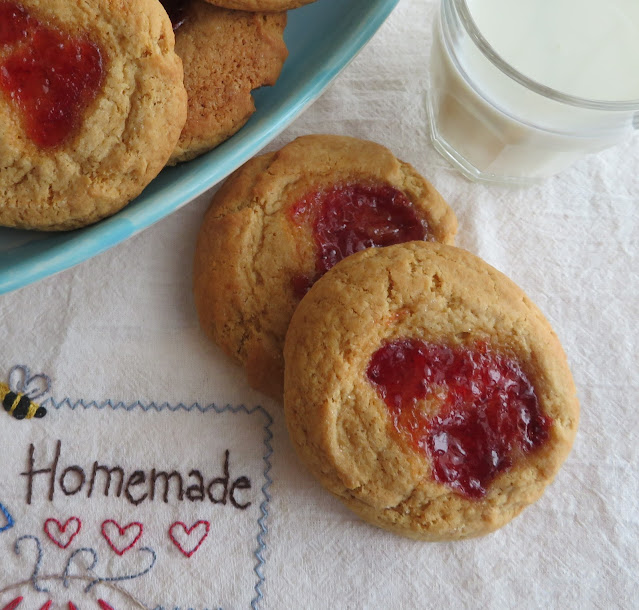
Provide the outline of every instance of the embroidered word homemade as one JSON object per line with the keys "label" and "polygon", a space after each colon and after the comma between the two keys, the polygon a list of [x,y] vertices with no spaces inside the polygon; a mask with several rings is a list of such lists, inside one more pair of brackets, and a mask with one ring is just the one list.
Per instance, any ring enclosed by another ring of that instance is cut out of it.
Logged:
{"label": "embroidered word homemade", "polygon": [[262,597],[263,574],[271,446],[270,415],[261,408],[169,405],[55,400],[50,398],[41,402],[47,414],[40,418],[18,419],[1,409],[0,444],[0,608],[28,608],[71,607],[112,609],[139,608],[174,609],[257,608]]}

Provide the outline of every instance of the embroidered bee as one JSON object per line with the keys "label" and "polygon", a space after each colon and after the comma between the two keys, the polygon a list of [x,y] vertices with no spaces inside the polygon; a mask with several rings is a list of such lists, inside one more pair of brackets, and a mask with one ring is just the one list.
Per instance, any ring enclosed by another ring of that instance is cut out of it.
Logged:
{"label": "embroidered bee", "polygon": [[9,384],[0,383],[0,401],[7,412],[13,417],[18,420],[36,418],[43,418],[48,411],[33,401],[45,394],[50,389],[50,378],[43,374],[30,376],[27,366],[17,365],[12,368],[9,375]]}

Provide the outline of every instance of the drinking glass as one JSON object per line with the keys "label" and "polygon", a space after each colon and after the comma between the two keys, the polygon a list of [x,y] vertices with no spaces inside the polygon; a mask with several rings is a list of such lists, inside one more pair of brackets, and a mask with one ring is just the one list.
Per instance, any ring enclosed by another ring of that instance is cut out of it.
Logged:
{"label": "drinking glass", "polygon": [[[434,37],[431,55],[430,84],[427,99],[431,138],[436,149],[468,177],[475,180],[516,184],[535,183],[557,173],[584,156],[613,146],[625,140],[639,127],[639,100],[610,101],[606,99],[586,99],[564,93],[529,78],[507,63],[494,49],[478,28],[471,14],[466,0],[441,0],[440,9],[434,25]],[[608,3],[599,3],[604,11]]]}

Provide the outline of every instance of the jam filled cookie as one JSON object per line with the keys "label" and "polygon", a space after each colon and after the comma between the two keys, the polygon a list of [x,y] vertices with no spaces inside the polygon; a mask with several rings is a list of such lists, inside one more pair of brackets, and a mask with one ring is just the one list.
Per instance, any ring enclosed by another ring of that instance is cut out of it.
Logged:
{"label": "jam filled cookie", "polygon": [[280,12],[300,7],[304,5],[309,4],[315,0],[206,0],[214,5],[230,9],[249,11]]}
{"label": "jam filled cookie", "polygon": [[169,19],[157,0],[139,0],[131,4],[105,0],[70,1],[65,0],[0,0],[0,225],[49,230],[70,229],[86,225],[116,212],[141,192],[166,163],[175,146],[186,117],[186,98],[181,61],[174,52],[174,37]]}
{"label": "jam filled cookie", "polygon": [[317,135],[299,138],[279,151],[254,158],[231,176],[216,195],[202,225],[197,244],[194,269],[194,288],[196,305],[204,331],[230,355],[246,366],[251,385],[281,400],[283,387],[283,343],[290,319],[298,303],[315,280],[341,259],[364,248],[414,240],[452,241],[457,227],[453,212],[431,185],[406,164],[396,159],[386,148],[374,143],[346,137]]}
{"label": "jam filled cookie", "polygon": [[540,497],[570,451],[578,424],[579,408],[572,378],[560,342],[539,310],[512,281],[469,252],[442,244],[413,242],[359,253],[339,263],[313,286],[294,313],[285,342],[285,414],[291,439],[301,459],[324,486],[369,523],[409,537],[426,540],[451,540],[483,535],[502,526]]}
{"label": "jam filled cookie", "polygon": [[201,0],[189,0],[182,8],[167,5],[176,30],[176,51],[184,64],[184,82],[188,97],[188,113],[186,123],[171,159],[171,164],[191,159],[215,147],[238,131],[256,110],[251,91],[262,86],[275,84],[288,54],[283,35],[286,24],[286,13],[266,14],[227,10],[213,6]]}

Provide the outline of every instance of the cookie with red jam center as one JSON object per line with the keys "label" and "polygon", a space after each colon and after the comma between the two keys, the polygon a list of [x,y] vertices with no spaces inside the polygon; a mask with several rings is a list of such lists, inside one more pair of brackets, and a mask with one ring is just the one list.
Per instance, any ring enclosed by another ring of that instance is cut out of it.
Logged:
{"label": "cookie with red jam center", "polygon": [[3,59],[0,71],[0,90],[6,99],[10,99],[27,135],[32,142],[43,149],[53,149],[70,139],[79,126],[87,107],[95,100],[104,78],[106,58],[101,48],[87,36],[77,36],[39,20],[23,6],[14,2],[0,3],[0,45],[10,48]]}
{"label": "cookie with red jam center", "polygon": [[326,488],[369,523],[409,537],[426,540],[452,540],[482,535],[501,527],[542,495],[570,451],[580,415],[574,384],[562,347],[543,314],[512,281],[480,259],[463,250],[434,242],[412,242],[360,252],[338,263],[315,283],[292,316],[285,344],[285,414],[291,439],[301,459]]}
{"label": "cookie with red jam center", "polygon": [[70,229],[89,224],[117,211],[141,192],[166,163],[175,146],[186,117],[186,98],[181,61],[174,51],[174,38],[169,18],[156,0],[141,0],[125,9],[110,0],[86,0],[80,3],[63,0],[0,0],[0,194],[0,225],[48,230]]}
{"label": "cookie with red jam center", "polygon": [[203,222],[197,242],[194,270],[194,294],[200,320],[204,331],[229,354],[246,367],[251,386],[281,400],[283,388],[283,345],[289,321],[297,305],[311,286],[337,262],[363,249],[416,240],[453,241],[457,222],[452,211],[433,187],[410,166],[396,159],[390,151],[375,143],[339,136],[318,135],[299,138],[279,151],[256,157],[231,176],[217,193]]}

